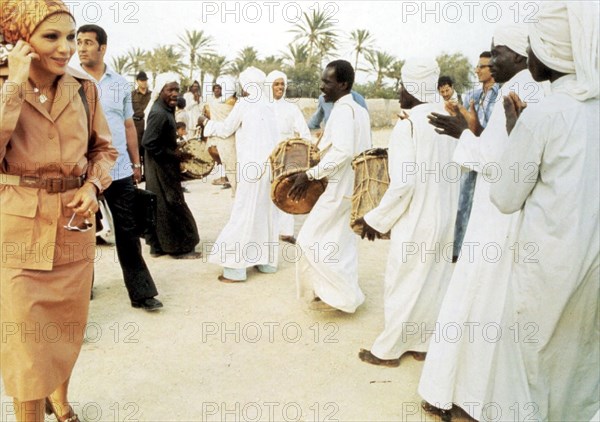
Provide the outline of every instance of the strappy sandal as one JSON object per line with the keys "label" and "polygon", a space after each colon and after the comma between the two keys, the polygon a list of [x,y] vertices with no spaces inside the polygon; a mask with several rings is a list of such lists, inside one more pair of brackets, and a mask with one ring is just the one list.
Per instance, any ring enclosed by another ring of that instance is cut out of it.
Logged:
{"label": "strappy sandal", "polygon": [[53,407],[51,402],[48,396],[45,400],[45,411],[48,416],[54,414],[58,422],[80,422],[78,416],[74,412],[70,404],[68,407],[68,413],[62,416],[58,415]]}
{"label": "strappy sandal", "polygon": [[421,406],[423,410],[428,413],[437,416],[441,418],[442,422],[450,422],[452,419],[451,410],[447,410],[436,407],[424,400],[421,401]]}

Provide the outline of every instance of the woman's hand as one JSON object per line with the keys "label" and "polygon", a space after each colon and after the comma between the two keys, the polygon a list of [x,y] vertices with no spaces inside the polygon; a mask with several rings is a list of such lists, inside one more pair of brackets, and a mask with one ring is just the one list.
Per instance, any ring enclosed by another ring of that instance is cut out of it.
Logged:
{"label": "woman's hand", "polygon": [[99,208],[97,198],[97,189],[92,183],[86,182],[82,187],[77,190],[71,202],[66,205],[71,208],[72,208],[75,213],[89,218],[93,216]]}
{"label": "woman's hand", "polygon": [[8,64],[9,68],[8,81],[18,84],[24,83],[28,80],[30,71],[30,66],[33,59],[39,60],[39,56],[33,49],[31,45],[22,40],[19,40],[11,51],[8,56]]}

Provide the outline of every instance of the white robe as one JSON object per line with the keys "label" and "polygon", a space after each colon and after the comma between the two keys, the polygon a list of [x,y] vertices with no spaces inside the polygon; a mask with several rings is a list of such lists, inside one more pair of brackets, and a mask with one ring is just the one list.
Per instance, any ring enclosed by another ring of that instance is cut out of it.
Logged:
{"label": "white robe", "polygon": [[[237,171],[237,157],[235,145],[236,139],[235,134],[226,138],[222,138],[214,136],[208,137],[207,146],[215,145],[216,146],[227,177],[231,186],[233,197],[237,189],[238,176]],[[209,97],[207,104],[211,120],[218,122],[224,121],[232,110],[235,103],[231,104],[233,99],[229,99],[225,102],[221,102],[213,97]]]}
{"label": "white robe", "polygon": [[199,137],[198,123],[198,119],[202,113],[203,105],[201,99],[197,103],[194,99],[194,96],[192,92],[186,92],[183,96],[186,101],[186,105],[185,109],[188,115],[188,119],[186,123],[188,132],[191,137]]}
{"label": "white robe", "polygon": [[277,217],[274,206],[270,198],[270,169],[268,158],[277,141],[277,133],[275,115],[264,99],[243,97],[239,99],[229,115],[222,123],[209,120],[205,128],[205,135],[226,138],[235,133],[237,158],[239,163],[238,185],[229,221],[219,235],[209,258],[209,262],[235,269],[247,268],[256,265],[270,265],[276,267],[278,260],[278,248]]}
{"label": "white robe", "polygon": [[371,147],[371,137],[370,120],[367,111],[356,103],[349,94],[336,101],[324,131],[320,146],[322,151],[327,150],[318,165],[308,170],[317,179],[327,177],[329,182],[325,191],[320,197],[305,221],[299,233],[297,243],[300,247],[302,254],[296,265],[296,274],[299,296],[305,298],[319,297],[326,303],[345,312],[352,313],[362,304],[365,298],[358,282],[358,261],[357,246],[358,238],[350,228],[351,197],[354,185],[354,172],[351,166],[352,159],[361,152]]}
{"label": "white robe", "polygon": [[391,230],[391,242],[385,277],[384,304],[385,328],[375,341],[371,351],[376,356],[382,359],[397,359],[408,351],[426,352],[429,338],[425,330],[432,330],[452,271],[452,249],[455,219],[458,203],[460,167],[451,163],[456,141],[450,137],[437,134],[427,120],[427,115],[433,112],[443,113],[442,104],[420,104],[412,109],[410,120],[400,120],[395,127],[388,145],[390,180],[390,185],[377,208],[366,214],[365,219],[370,226],[383,233]]}
{"label": "white robe", "polygon": [[[489,200],[490,187],[498,177],[498,167],[497,163],[508,143],[505,114],[502,102],[498,100],[486,128],[479,138],[466,129],[461,137],[454,154],[454,160],[462,166],[478,170],[470,221],[466,231],[460,258],[455,267],[436,325],[438,332],[430,346],[419,384],[419,392],[426,401],[441,408],[450,409],[453,403],[461,407],[475,419],[480,420],[488,385],[496,343],[497,332],[503,311],[513,253],[511,248],[515,239],[509,235],[518,217],[518,213],[507,215],[501,213]],[[538,103],[543,97],[543,90],[532,78],[528,70],[523,70],[503,85],[498,96],[499,100],[513,90],[531,103]]]}
{"label": "white robe", "polygon": [[[290,102],[283,97],[270,103],[276,115],[278,131],[279,133],[278,142],[282,142],[291,138],[299,137],[311,141],[311,134],[303,115],[297,105]],[[280,210],[279,212],[280,234],[284,236],[294,236],[294,215],[286,213]]]}
{"label": "white robe", "polygon": [[[589,420],[599,408],[600,350],[599,296],[600,292],[600,232],[598,194],[600,190],[599,176],[600,170],[599,127],[600,111],[598,98],[581,103],[562,91],[573,75],[567,75],[552,83],[552,95],[528,107],[519,119],[511,135],[508,148],[500,161],[503,177],[491,188],[491,199],[501,211],[507,213],[523,209],[515,235],[522,254],[512,268],[507,297],[507,311],[503,318],[509,323],[516,319],[521,330],[521,341],[501,341],[498,359],[511,354],[523,369],[531,398],[538,408],[533,418],[543,420]],[[505,374],[500,371],[496,376],[497,385],[502,382]],[[525,330],[525,324],[532,324],[536,331]]]}

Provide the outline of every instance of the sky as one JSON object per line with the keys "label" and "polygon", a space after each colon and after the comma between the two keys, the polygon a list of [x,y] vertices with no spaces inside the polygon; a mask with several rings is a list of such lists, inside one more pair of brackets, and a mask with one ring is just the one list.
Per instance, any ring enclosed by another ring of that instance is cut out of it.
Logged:
{"label": "sky", "polygon": [[[294,39],[294,34],[288,31],[302,20],[302,13],[310,13],[314,10],[323,11],[336,20],[336,26],[340,34],[341,47],[335,58],[345,58],[355,63],[348,33],[355,29],[368,29],[375,38],[375,47],[401,59],[416,56],[436,56],[444,52],[451,53],[462,52],[476,64],[480,51],[489,50],[494,29],[499,24],[521,23],[533,21],[539,3],[532,1],[316,1],[222,1],[104,0],[98,1],[64,0],[76,17],[77,24],[94,23],[103,27],[109,35],[107,59],[124,54],[133,46],[149,50],[161,44],[179,44],[179,37],[187,30],[201,30],[215,38],[215,51],[231,60],[245,46],[255,46],[260,58],[271,55],[280,55]],[[364,82],[368,75],[360,71],[356,80]]]}

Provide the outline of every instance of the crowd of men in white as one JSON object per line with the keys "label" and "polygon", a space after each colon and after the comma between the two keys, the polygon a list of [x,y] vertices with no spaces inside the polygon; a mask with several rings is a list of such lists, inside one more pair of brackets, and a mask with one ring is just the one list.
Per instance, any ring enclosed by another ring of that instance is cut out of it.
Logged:
{"label": "crowd of men in white", "polygon": [[[371,239],[391,230],[391,243],[385,278],[385,327],[369,350],[360,350],[359,359],[372,364],[395,367],[406,352],[425,363],[418,389],[425,409],[447,419],[457,406],[477,420],[588,420],[598,418],[600,363],[598,296],[599,292],[599,129],[598,4],[594,2],[543,2],[533,24],[497,27],[492,42],[491,72],[501,88],[485,129],[473,131],[463,108],[441,102],[436,86],[440,70],[434,58],[408,58],[402,69],[400,100],[406,117],[398,120],[388,145],[390,184],[379,205],[363,217],[364,235]],[[354,180],[351,159],[371,147],[369,113],[352,99],[350,82],[338,60],[324,70],[321,87],[326,100],[335,102],[318,147],[323,151],[320,164],[295,176],[290,194],[301,201],[309,181],[328,178],[330,182],[308,216],[296,240],[302,252],[296,271],[299,297],[308,298],[311,309],[353,312],[365,301],[358,281],[358,238],[348,226]],[[252,67],[241,73],[239,81],[245,91],[225,119],[198,118],[206,136],[228,138],[234,133],[238,166],[266,162],[277,141],[296,135],[310,140],[310,132],[298,108],[281,95],[265,99],[262,86],[288,80],[280,71],[267,75]],[[235,250],[235,245],[256,244],[261,260],[246,261],[233,254],[212,254],[209,261],[223,267],[222,282],[246,281],[246,268],[256,266],[265,274],[277,270],[279,234],[290,234],[290,217],[273,207],[268,177],[238,177],[231,217],[215,243],[223,250]],[[477,172],[471,217],[464,239],[463,256],[455,263],[429,251],[453,242],[459,191],[458,181],[425,172],[455,164]],[[491,259],[480,252],[465,258],[465,247],[497,244],[501,254]],[[318,259],[331,253],[331,241],[336,245],[335,260]],[[155,89],[159,91],[172,79],[162,77]],[[426,253],[406,249],[413,244]],[[407,163],[417,170],[407,174]]]}

